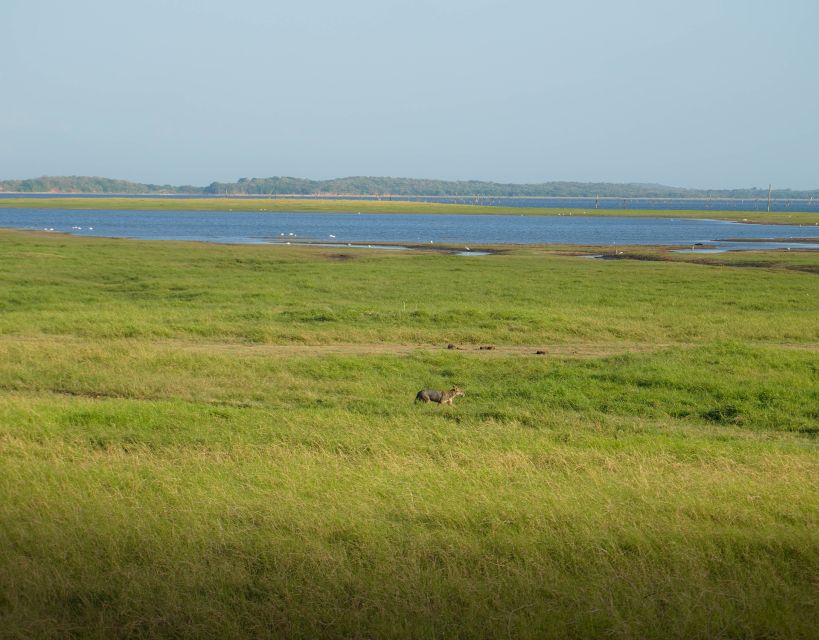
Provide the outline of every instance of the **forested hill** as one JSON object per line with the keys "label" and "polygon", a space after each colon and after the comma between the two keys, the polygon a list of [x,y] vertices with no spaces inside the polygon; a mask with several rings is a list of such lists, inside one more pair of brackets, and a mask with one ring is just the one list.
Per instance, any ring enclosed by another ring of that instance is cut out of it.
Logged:
{"label": "forested hill", "polygon": [[[527,184],[510,184],[476,181],[449,181],[422,179],[379,177],[350,177],[319,181],[293,177],[244,178],[232,183],[214,182],[205,187],[145,184],[99,177],[71,176],[58,176],[19,180],[0,181],[0,192],[43,193],[155,194],[230,195],[349,195],[376,196],[388,195],[403,196],[562,197],[619,197],[628,198],[645,197],[652,198],[673,197],[756,198],[767,197],[767,189],[762,188],[711,190],[678,188],[654,184],[616,183],[551,182]],[[801,191],[780,188],[771,194],[776,198],[819,198],[819,190]]]}
{"label": "forested hill", "polygon": [[163,194],[205,193],[205,189],[201,187],[145,184],[121,180],[98,177],[76,176],[45,176],[31,179],[0,181],[0,192],[41,193],[138,194]]}

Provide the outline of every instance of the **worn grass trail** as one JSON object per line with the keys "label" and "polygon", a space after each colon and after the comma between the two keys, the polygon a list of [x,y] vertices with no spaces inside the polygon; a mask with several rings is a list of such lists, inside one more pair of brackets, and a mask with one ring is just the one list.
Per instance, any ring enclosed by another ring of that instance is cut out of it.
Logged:
{"label": "worn grass trail", "polygon": [[[229,637],[812,638],[817,626],[819,460],[815,440],[819,414],[819,281],[814,273],[774,266],[736,267],[624,260],[599,262],[529,250],[477,260],[430,254],[391,255],[280,247],[237,247],[76,239],[9,232],[0,239],[0,638]],[[451,408],[412,403],[416,390],[456,384],[467,391]],[[810,264],[804,254],[776,259]]]}

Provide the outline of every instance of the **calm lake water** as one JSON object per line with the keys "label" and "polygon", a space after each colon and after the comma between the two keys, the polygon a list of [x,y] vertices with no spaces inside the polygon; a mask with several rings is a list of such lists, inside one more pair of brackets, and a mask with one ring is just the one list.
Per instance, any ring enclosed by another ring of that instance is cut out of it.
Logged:
{"label": "calm lake water", "polygon": [[816,238],[816,244],[800,245],[819,249],[819,226],[741,224],[723,221],[661,218],[596,217],[570,215],[545,217],[502,215],[427,215],[278,212],[274,213],[169,211],[80,211],[56,209],[36,209],[0,208],[0,227],[53,231],[85,236],[170,240],[189,240],[226,243],[276,243],[287,242],[429,244],[543,244],[547,243],[600,245],[635,244],[693,245],[697,243],[713,243],[728,249],[776,247],[780,244],[724,242],[729,239],[738,240],[801,238]]}
{"label": "calm lake water", "polygon": [[[430,202],[457,204],[475,204],[487,206],[555,208],[586,209],[687,210],[718,211],[766,211],[768,206],[766,197],[740,199],[736,198],[657,198],[583,197],[514,197],[492,196],[473,197],[455,196],[374,196],[358,195],[354,196],[312,195],[231,195],[230,198],[276,198],[354,200]],[[0,193],[0,198],[48,198],[53,197],[87,199],[104,198],[114,196],[120,198],[160,198],[183,199],[200,198],[204,196],[179,194],[169,195],[63,194],[26,194]],[[803,199],[772,199],[771,211],[794,211],[819,212],[819,198]],[[206,195],[208,198],[225,196]]]}

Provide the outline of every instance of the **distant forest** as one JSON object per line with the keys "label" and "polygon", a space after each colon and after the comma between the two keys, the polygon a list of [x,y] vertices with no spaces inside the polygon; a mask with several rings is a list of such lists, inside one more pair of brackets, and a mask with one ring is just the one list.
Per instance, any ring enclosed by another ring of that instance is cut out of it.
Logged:
{"label": "distant forest", "polygon": [[[0,192],[39,193],[144,194],[186,194],[207,196],[222,195],[323,195],[499,197],[551,197],[692,198],[767,198],[767,189],[761,188],[708,190],[679,188],[655,184],[615,183],[550,182],[530,184],[508,184],[478,181],[449,181],[422,179],[379,177],[351,177],[326,180],[312,180],[292,177],[244,178],[232,183],[214,182],[205,187],[145,184],[99,177],[69,176],[59,176],[19,180],[0,181]],[[819,198],[819,190],[801,191],[786,189],[779,189],[772,192],[773,198]]]}

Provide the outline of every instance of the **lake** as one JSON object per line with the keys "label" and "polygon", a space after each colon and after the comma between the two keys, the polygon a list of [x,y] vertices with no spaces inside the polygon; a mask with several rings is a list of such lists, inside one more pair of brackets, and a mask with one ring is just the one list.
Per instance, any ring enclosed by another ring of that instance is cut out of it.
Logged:
{"label": "lake", "polygon": [[[216,195],[162,194],[135,195],[129,194],[0,193],[0,198],[66,198],[89,199],[116,197],[121,198],[185,199],[226,197],[242,199],[253,198],[271,199],[401,201],[512,207],[587,209],[679,210],[724,211],[766,211],[768,207],[767,197],[749,198],[678,198],[566,197],[519,197],[497,196],[430,196],[302,195],[235,194],[227,196]],[[799,199],[780,199],[771,199],[770,211],[786,211],[819,212],[819,198]]]}
{"label": "lake", "polygon": [[713,244],[722,249],[767,248],[786,247],[791,243],[769,243],[747,242],[762,239],[808,238],[817,242],[796,246],[819,248],[819,226],[745,224],[714,220],[659,218],[602,217],[569,215],[553,216],[325,213],[279,212],[274,213],[194,211],[124,211],[0,208],[0,227],[53,231],[77,235],[158,240],[187,240],[226,243],[329,243],[456,244],[580,244],[597,245],[654,244],[691,246],[697,243]]}

